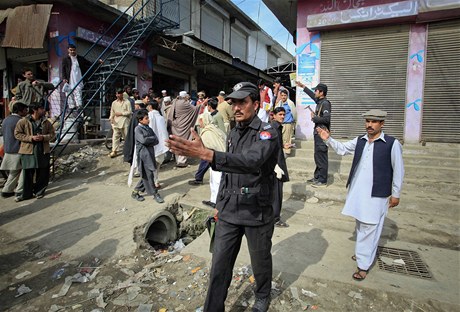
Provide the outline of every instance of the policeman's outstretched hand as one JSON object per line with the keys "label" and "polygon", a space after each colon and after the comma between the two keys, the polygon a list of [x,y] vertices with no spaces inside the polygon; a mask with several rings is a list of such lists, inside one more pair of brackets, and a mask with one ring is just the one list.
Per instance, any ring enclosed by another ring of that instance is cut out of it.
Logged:
{"label": "policeman's outstretched hand", "polygon": [[191,131],[192,135],[192,141],[187,140],[182,138],[175,135],[170,135],[168,140],[166,140],[166,144],[173,153],[184,156],[198,158],[211,162],[213,157],[214,151],[210,150],[205,147],[196,131],[192,127]]}
{"label": "policeman's outstretched hand", "polygon": [[326,129],[320,128],[322,127],[317,127],[316,130],[319,135],[320,136],[322,140],[327,140],[330,136],[330,134],[328,130]]}

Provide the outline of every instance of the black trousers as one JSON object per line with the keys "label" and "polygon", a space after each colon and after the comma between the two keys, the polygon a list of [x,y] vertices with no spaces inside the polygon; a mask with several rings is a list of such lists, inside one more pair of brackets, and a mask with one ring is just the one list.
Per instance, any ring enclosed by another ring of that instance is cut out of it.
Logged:
{"label": "black trousers", "polygon": [[[49,175],[50,177],[49,166],[44,168],[23,169],[24,180],[24,184],[22,196],[23,199],[29,199],[33,197],[33,194],[40,195],[44,195],[49,182]],[[35,177],[35,184],[34,181],[34,175]]]}
{"label": "black trousers", "polygon": [[198,170],[197,171],[195,175],[195,180],[198,181],[203,181],[204,177],[205,174],[210,167],[210,163],[204,160],[201,160],[199,164]]}
{"label": "black trousers", "polygon": [[314,173],[314,178],[320,182],[327,183],[328,175],[328,146],[326,145],[318,134],[314,134],[314,159],[316,167]]}
{"label": "black trousers", "polygon": [[228,223],[219,219],[216,225],[214,245],[210,278],[207,295],[204,307],[204,312],[224,312],[227,294],[232,278],[234,265],[241,246],[242,237],[245,235],[247,239],[251,262],[256,284],[255,296],[258,298],[265,298],[270,295],[272,278],[272,258],[271,251],[274,228],[273,222],[260,226],[248,226],[236,225]]}
{"label": "black trousers", "polygon": [[278,179],[275,176],[274,181],[274,191],[273,189],[274,194],[273,209],[274,213],[275,221],[276,222],[280,220],[280,214],[282,205],[283,197],[283,182]]}

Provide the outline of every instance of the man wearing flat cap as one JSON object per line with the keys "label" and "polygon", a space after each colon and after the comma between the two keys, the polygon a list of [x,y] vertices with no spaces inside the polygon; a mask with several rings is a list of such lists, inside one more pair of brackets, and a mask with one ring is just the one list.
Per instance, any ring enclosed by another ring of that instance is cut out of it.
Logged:
{"label": "man wearing flat cap", "polygon": [[237,124],[235,128],[231,130],[227,142],[227,152],[221,152],[210,150],[205,148],[196,132],[192,130],[194,141],[188,141],[172,135],[167,142],[171,150],[175,153],[192,157],[200,158],[209,162],[213,170],[223,172],[216,205],[218,220],[216,224],[211,273],[204,309],[207,312],[224,312],[228,287],[232,279],[232,270],[239,251],[243,235],[246,235],[253,270],[256,283],[255,294],[256,299],[252,311],[261,312],[267,311],[269,307],[272,276],[272,259],[271,250],[274,227],[273,199],[274,169],[277,162],[278,137],[276,131],[268,124],[261,121],[257,114],[259,106],[259,91],[257,86],[248,82],[242,82],[235,85],[232,93],[227,96],[225,100],[231,100],[233,110]]}
{"label": "man wearing flat cap", "polygon": [[342,213],[356,219],[356,238],[355,253],[351,258],[357,262],[357,271],[352,275],[353,279],[360,281],[365,279],[371,266],[374,261],[380,236],[383,228],[384,220],[389,208],[396,207],[399,203],[404,172],[401,144],[398,140],[383,133],[382,129],[387,115],[383,110],[373,109],[363,114],[365,120],[366,134],[345,143],[338,142],[329,136],[329,131],[318,127],[317,131],[326,144],[335,150],[338,155],[354,154],[352,165],[347,183],[348,191],[347,198]]}
{"label": "man wearing flat cap", "polygon": [[326,84],[320,83],[314,88],[314,92],[298,81],[296,81],[297,86],[301,87],[305,93],[306,93],[315,101],[316,105],[315,112],[311,111],[311,119],[314,124],[314,159],[316,166],[313,178],[308,180],[307,182],[312,184],[313,187],[327,187],[328,171],[328,147],[321,139],[316,129],[319,128],[330,130],[331,104],[326,97],[328,89]]}

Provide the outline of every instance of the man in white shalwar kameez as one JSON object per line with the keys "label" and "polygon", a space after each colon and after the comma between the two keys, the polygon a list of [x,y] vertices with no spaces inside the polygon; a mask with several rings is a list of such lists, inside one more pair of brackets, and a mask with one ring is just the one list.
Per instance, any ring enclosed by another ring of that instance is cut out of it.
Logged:
{"label": "man in white shalwar kameez", "polygon": [[350,216],[356,219],[356,239],[355,254],[352,258],[356,260],[358,269],[352,276],[356,281],[364,280],[375,258],[379,240],[383,227],[385,217],[389,208],[396,207],[399,203],[404,171],[401,145],[398,140],[390,136],[385,135],[382,130],[387,113],[380,110],[373,109],[363,114],[367,133],[345,143],[338,142],[330,136],[328,131],[321,128],[316,129],[327,145],[334,149],[338,155],[355,154],[348,182],[349,189],[342,214]]}
{"label": "man in white shalwar kameez", "polygon": [[160,166],[163,162],[165,157],[166,152],[169,150],[165,142],[168,138],[168,133],[165,118],[161,115],[159,110],[161,109],[157,101],[153,101],[150,106],[153,109],[149,110],[149,126],[155,133],[159,139],[159,143],[154,147],[155,155],[155,159],[157,163],[156,171],[155,169],[154,173],[154,177],[155,187],[160,188],[161,186],[159,182],[159,172]]}

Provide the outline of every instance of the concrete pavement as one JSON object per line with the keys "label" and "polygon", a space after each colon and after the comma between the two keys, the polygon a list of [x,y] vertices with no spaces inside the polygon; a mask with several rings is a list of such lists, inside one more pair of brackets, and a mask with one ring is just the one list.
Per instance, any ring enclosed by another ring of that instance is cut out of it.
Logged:
{"label": "concrete pavement", "polygon": [[[276,229],[273,240],[273,254],[275,274],[286,282],[285,286],[296,285],[301,287],[313,279],[322,283],[339,283],[350,289],[360,288],[399,293],[415,299],[429,299],[452,304],[460,309],[459,211],[459,147],[455,145],[436,145],[425,147],[405,148],[406,181],[400,206],[389,213],[380,245],[414,251],[418,253],[433,275],[432,279],[424,279],[385,272],[375,267],[366,280],[358,284],[350,277],[357,265],[350,259],[354,249],[353,233],[355,221],[340,214],[346,192],[345,179],[351,159],[331,159],[331,185],[324,189],[314,189],[304,182],[312,173],[313,166],[312,145],[305,142],[299,143],[295,156],[288,159],[288,166],[291,173],[291,181],[285,184],[283,216],[289,224],[289,228]],[[127,179],[128,165],[122,163],[121,158],[111,159],[104,155],[99,158],[96,169],[82,169],[51,184],[45,198],[16,203],[11,199],[0,199],[0,229],[16,237],[16,243],[38,242],[45,249],[63,252],[63,257],[73,258],[89,254],[106,260],[131,254],[136,247],[133,237],[133,229],[144,224],[165,207],[148,198],[142,203],[131,200]],[[184,206],[206,208],[200,202],[209,198],[209,189],[207,184],[197,187],[188,186],[187,180],[192,179],[197,166],[183,169],[173,169],[173,164],[167,164],[162,170],[162,182],[166,186],[160,193],[169,202],[178,197]],[[184,249],[184,252],[205,258],[208,264],[211,256],[207,251],[209,242],[206,232]],[[250,265],[246,245],[243,245],[237,261],[239,265]],[[443,148],[447,154],[437,155]],[[101,147],[101,154],[107,152]]]}

